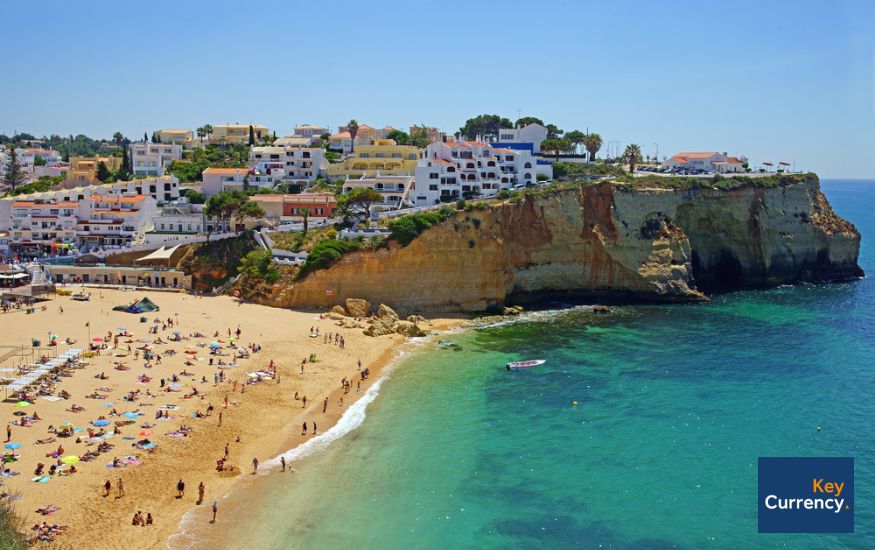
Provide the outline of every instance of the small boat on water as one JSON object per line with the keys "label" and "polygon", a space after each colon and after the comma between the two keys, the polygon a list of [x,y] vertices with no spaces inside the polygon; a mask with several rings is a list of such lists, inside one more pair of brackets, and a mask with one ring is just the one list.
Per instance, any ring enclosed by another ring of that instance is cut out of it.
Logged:
{"label": "small boat on water", "polygon": [[539,359],[537,360],[531,360],[515,362],[510,362],[506,364],[506,369],[510,371],[522,370],[538,366],[544,364],[546,360]]}

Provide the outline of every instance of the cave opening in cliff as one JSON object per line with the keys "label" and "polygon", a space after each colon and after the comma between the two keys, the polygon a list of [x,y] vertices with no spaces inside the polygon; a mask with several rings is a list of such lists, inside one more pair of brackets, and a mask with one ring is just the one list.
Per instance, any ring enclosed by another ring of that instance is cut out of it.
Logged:
{"label": "cave opening in cliff", "polygon": [[744,278],[740,261],[733,253],[726,249],[722,249],[716,261],[712,259],[707,266],[703,265],[702,259],[696,251],[692,251],[692,260],[693,276],[699,289],[706,293],[728,292],[744,287]]}

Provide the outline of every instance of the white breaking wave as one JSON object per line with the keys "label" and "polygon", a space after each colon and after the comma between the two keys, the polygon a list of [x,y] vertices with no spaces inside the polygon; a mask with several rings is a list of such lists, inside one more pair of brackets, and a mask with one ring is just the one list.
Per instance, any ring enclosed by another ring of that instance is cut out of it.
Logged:
{"label": "white breaking wave", "polygon": [[324,449],[332,442],[344,436],[354,430],[362,424],[366,417],[366,410],[369,404],[377,398],[382,385],[390,375],[385,372],[362,396],[346,409],[338,421],[330,429],[283,453],[262,463],[263,468],[259,467],[259,475],[267,475],[272,470],[281,466],[281,457],[285,457],[287,463],[304,458]]}

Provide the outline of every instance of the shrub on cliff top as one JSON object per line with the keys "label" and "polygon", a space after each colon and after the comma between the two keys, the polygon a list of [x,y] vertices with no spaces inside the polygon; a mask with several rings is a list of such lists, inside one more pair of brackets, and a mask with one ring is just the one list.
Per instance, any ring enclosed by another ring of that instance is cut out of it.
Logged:
{"label": "shrub on cliff top", "polygon": [[447,219],[452,213],[452,209],[445,207],[437,211],[429,211],[406,215],[395,219],[389,222],[387,226],[391,233],[391,238],[395,239],[403,246],[405,246],[414,240],[417,236],[430,227]]}
{"label": "shrub on cliff top", "polygon": [[658,175],[651,175],[640,177],[628,177],[622,182],[633,188],[654,188],[679,190],[698,189],[707,189],[714,188],[724,190],[730,190],[744,187],[765,188],[772,188],[783,187],[800,183],[810,179],[817,179],[816,175],[812,173],[805,174],[774,174],[762,177],[754,177],[746,175],[731,176],[727,175],[716,175],[712,177],[656,176]]}
{"label": "shrub on cliff top", "polygon": [[306,261],[299,272],[299,276],[303,276],[315,270],[327,268],[344,254],[355,251],[360,250],[362,246],[361,241],[357,240],[346,240],[326,239],[315,245],[311,251]]}
{"label": "shrub on cliff top", "polygon": [[272,263],[272,254],[270,250],[262,249],[251,251],[243,257],[238,268],[239,273],[255,279],[262,279],[271,284],[279,278],[279,273]]}

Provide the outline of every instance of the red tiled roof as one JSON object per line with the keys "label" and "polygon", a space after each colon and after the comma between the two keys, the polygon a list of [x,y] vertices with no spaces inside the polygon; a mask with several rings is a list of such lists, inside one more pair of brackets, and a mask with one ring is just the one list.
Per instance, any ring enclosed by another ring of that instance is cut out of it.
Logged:
{"label": "red tiled roof", "polygon": [[216,174],[231,175],[244,174],[248,173],[248,169],[244,168],[219,168],[211,167],[204,170],[204,174]]}
{"label": "red tiled roof", "polygon": [[710,157],[719,153],[715,152],[681,152],[674,156],[678,157],[682,157],[686,159],[701,159]]}

